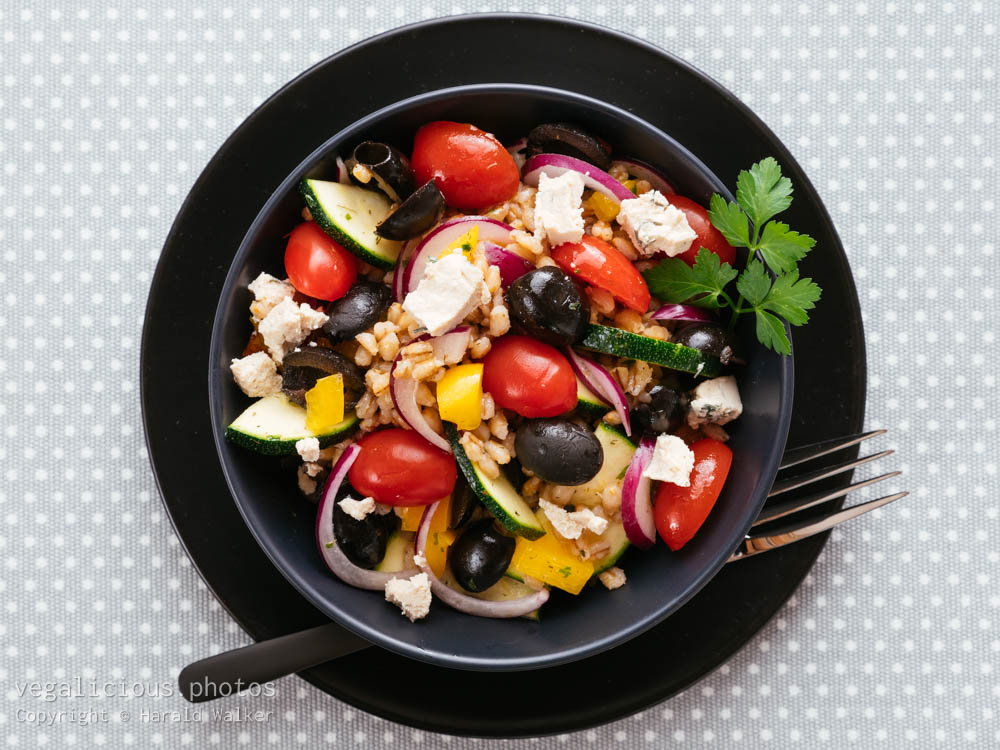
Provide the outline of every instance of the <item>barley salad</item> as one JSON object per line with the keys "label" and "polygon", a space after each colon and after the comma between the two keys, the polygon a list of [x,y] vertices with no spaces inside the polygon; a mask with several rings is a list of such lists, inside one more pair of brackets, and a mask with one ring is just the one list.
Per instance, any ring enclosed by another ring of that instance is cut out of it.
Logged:
{"label": "barley salad", "polygon": [[[426,617],[434,598],[473,616],[535,618],[554,588],[576,596],[597,581],[611,591],[627,584],[621,557],[630,546],[647,550],[659,540],[679,551],[705,522],[722,490],[733,458],[724,426],[741,416],[738,347],[722,312],[757,314],[760,341],[781,352],[782,341],[760,334],[768,295],[742,286],[767,255],[761,213],[713,195],[710,209],[676,193],[668,178],[646,163],[612,154],[605,140],[569,123],[543,123],[510,147],[472,124],[435,120],[417,130],[409,157],[390,144],[365,141],[337,163],[332,180],[302,179],[303,222],[289,229],[282,278],[262,271],[249,285],[251,333],[245,351],[230,364],[235,383],[254,401],[226,430],[226,438],[252,451],[297,461],[297,488],[317,506],[318,550],[333,574],[351,586],[379,591],[413,622]],[[771,158],[745,171],[774,202],[775,214],[790,202],[791,188]],[[744,270],[738,275],[736,246],[749,248]],[[818,295],[799,295],[803,317]]]}

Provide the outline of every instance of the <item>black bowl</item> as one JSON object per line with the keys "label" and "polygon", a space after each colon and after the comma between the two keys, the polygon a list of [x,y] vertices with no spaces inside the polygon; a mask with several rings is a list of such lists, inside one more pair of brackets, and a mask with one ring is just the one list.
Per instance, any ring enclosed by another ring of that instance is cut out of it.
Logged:
{"label": "black bowl", "polygon": [[625,111],[585,96],[552,88],[507,84],[483,84],[446,89],[416,96],[373,113],[334,135],[287,177],[258,214],[236,254],[222,290],[211,339],[209,385],[212,425],[222,467],[236,503],[258,543],[285,577],[321,611],[345,627],[376,644],[406,656],[448,667],[477,670],[515,670],[539,668],[583,658],[610,648],[650,628],[678,609],[716,574],[743,537],[763,504],[783,450],[791,416],[793,380],[791,357],[779,357],[757,345],[749,329],[741,332],[747,363],[740,375],[744,414],[731,431],[735,461],[722,496],[699,534],[680,553],[672,553],[662,544],[645,553],[629,551],[624,560],[629,583],[615,592],[588,589],[576,598],[557,592],[543,610],[541,621],[474,619],[438,603],[426,619],[413,625],[377,594],[345,586],[326,569],[314,542],[315,509],[299,497],[292,475],[273,459],[265,459],[225,442],[224,429],[249,403],[229,376],[228,362],[241,353],[249,333],[247,284],[262,270],[282,276],[284,237],[300,219],[302,204],[296,186],[303,176],[329,176],[332,158],[366,139],[385,140],[408,152],[414,131],[427,120],[446,119],[474,122],[507,142],[521,136],[540,121],[572,121],[609,140],[616,154],[635,156],[664,170],[681,193],[705,204],[713,191],[732,199],[728,190],[694,155],[661,131]]}

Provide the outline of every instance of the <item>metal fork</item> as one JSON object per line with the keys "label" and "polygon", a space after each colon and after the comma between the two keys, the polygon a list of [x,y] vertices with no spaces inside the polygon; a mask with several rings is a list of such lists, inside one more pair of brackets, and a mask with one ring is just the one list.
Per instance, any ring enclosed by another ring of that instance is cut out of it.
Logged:
{"label": "metal fork", "polygon": [[[813,484],[885,457],[895,452],[890,449],[848,461],[776,480],[768,496],[766,504],[746,537],[727,562],[732,562],[785,546],[830,529],[839,524],[900,499],[909,493],[904,491],[882,497],[844,509],[827,511],[818,519],[814,514],[797,522],[793,520],[785,526],[771,526],[778,520],[841,498],[851,492],[900,475],[901,471],[894,471],[861,481],[830,491],[823,491],[802,495],[796,492]],[[779,474],[785,470],[858,444],[887,432],[881,429],[822,442],[786,451],[779,468]],[[795,492],[792,500],[781,497]]]}
{"label": "metal fork", "polygon": [[[261,684],[295,672],[299,672],[372,645],[333,622],[205,658],[186,666],[177,678],[181,692],[188,701],[199,702],[233,694],[254,684]],[[777,480],[768,496],[768,501],[748,535],[729,562],[745,558],[801,540],[905,496],[906,492],[897,493],[842,510],[828,513],[818,520],[814,516],[775,531],[766,530],[777,520],[840,498],[850,492],[901,474],[896,471],[831,491],[814,493],[788,500],[783,497],[815,483],[891,454],[891,449],[876,454]],[[786,451],[778,472],[852,446],[885,433],[885,430],[876,430]]]}

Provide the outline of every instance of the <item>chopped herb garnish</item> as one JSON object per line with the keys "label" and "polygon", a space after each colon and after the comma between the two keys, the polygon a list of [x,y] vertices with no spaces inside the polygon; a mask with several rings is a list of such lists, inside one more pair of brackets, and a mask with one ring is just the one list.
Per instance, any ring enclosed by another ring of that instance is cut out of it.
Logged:
{"label": "chopped herb garnish", "polygon": [[566,566],[556,571],[565,577],[569,577],[572,571],[571,566]]}

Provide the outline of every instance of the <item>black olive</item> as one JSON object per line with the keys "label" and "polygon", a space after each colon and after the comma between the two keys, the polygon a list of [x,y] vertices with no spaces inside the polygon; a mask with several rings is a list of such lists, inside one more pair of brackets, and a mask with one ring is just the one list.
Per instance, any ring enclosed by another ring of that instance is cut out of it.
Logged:
{"label": "black olive", "polygon": [[478,499],[465,481],[459,476],[451,496],[449,527],[453,529],[457,529],[469,521],[474,511],[479,504]]}
{"label": "black olive", "polygon": [[365,388],[364,375],[360,368],[345,356],[331,349],[319,346],[314,347],[306,345],[285,355],[282,365],[282,390],[292,401],[305,406],[305,393],[315,386],[317,379],[339,373],[343,378],[345,401],[345,408],[353,407],[364,393]]}
{"label": "black olive", "polygon": [[377,282],[363,280],[356,283],[344,296],[332,303],[328,310],[329,320],[323,325],[323,330],[332,343],[349,340],[359,333],[370,328],[384,317],[392,302],[392,292],[387,285]]}
{"label": "black olive", "polygon": [[379,514],[375,512],[369,513],[363,520],[359,521],[346,513],[339,505],[340,500],[352,493],[349,485],[341,497],[338,497],[333,513],[333,526],[336,543],[352,563],[366,569],[372,569],[384,558],[389,538],[401,521],[395,513]]}
{"label": "black olive", "polygon": [[413,193],[394,211],[375,228],[376,234],[387,239],[398,241],[408,240],[421,234],[429,229],[440,220],[446,206],[445,199],[432,178]]}
{"label": "black olive", "polygon": [[683,423],[686,411],[687,401],[686,397],[682,392],[663,385],[656,385],[650,391],[651,400],[649,404],[638,404],[631,412],[632,427],[642,435],[653,435],[675,431]]}
{"label": "black olive", "polygon": [[566,419],[549,418],[524,420],[518,428],[515,441],[516,453],[521,464],[542,480],[561,485],[580,485],[592,479],[599,471],[603,463],[603,447],[592,431]]}
{"label": "black olive", "polygon": [[611,152],[606,144],[575,125],[564,123],[547,123],[535,127],[529,132],[527,151],[529,157],[539,153],[557,153],[584,160],[605,171],[611,166]]}
{"label": "black olive", "polygon": [[508,306],[511,319],[524,333],[554,346],[569,346],[585,337],[590,318],[589,301],[571,277],[561,269],[551,265],[530,271],[519,278],[509,287],[507,294]]}
{"label": "black olive", "polygon": [[449,549],[448,558],[451,569],[458,583],[466,590],[472,592],[481,592],[499,581],[509,566],[516,544],[514,539],[503,534],[497,530],[491,517],[474,523],[461,533]]}
{"label": "black olive", "polygon": [[[366,141],[355,147],[352,158],[345,164],[352,178],[355,183],[368,189],[382,191],[394,202],[398,203],[407,199],[415,189],[415,180],[409,160],[397,149],[385,143]],[[366,183],[358,180],[353,171],[355,164],[362,164],[374,177]]]}
{"label": "black olive", "polygon": [[733,338],[729,331],[719,325],[712,323],[693,322],[684,326],[676,332],[672,339],[673,342],[693,348],[718,358],[723,365],[740,361],[735,353]]}

